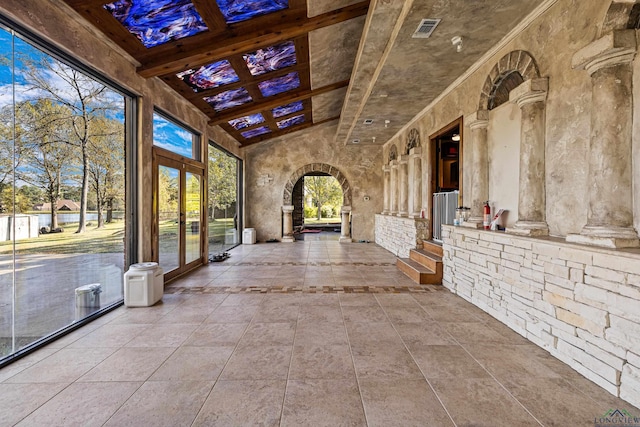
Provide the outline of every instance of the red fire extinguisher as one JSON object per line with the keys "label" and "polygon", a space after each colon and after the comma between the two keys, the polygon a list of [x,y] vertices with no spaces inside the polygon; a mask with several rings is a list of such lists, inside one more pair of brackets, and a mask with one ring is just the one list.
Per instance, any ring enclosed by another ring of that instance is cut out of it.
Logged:
{"label": "red fire extinguisher", "polygon": [[483,215],[483,226],[485,230],[489,230],[490,229],[491,217],[491,207],[490,209],[489,201],[484,202]]}

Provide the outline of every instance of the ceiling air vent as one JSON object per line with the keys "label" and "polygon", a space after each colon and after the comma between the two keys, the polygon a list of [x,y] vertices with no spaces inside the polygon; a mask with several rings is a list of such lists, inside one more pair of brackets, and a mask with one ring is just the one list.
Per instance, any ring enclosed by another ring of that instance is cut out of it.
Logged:
{"label": "ceiling air vent", "polygon": [[352,142],[354,144],[358,144],[360,143],[360,139],[353,139]]}
{"label": "ceiling air vent", "polygon": [[412,38],[426,38],[430,37],[433,32],[436,28],[439,23],[440,23],[441,19],[422,19],[417,29],[412,36]]}
{"label": "ceiling air vent", "polygon": [[374,121],[374,119],[368,118],[363,120],[363,124],[367,125],[371,125]]}

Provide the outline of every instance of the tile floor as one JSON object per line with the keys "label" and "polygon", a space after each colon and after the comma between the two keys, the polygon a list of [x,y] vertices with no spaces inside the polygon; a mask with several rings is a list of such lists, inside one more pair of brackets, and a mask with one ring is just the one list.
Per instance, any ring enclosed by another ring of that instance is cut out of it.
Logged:
{"label": "tile floor", "polygon": [[638,414],[640,410],[616,398],[470,304],[439,286],[421,287],[408,280],[394,267],[395,256],[371,243],[342,244],[321,238],[292,244],[260,244],[235,248],[227,261],[206,266],[187,277],[168,285],[163,302],[148,308],[120,308],[11,365],[0,370],[0,425],[42,426],[242,426],[249,425],[274,426],[594,426],[594,419],[614,407]]}

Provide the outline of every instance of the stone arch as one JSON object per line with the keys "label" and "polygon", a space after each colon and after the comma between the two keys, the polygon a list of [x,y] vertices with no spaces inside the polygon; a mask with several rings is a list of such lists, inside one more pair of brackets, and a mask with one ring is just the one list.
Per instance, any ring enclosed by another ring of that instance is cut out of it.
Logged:
{"label": "stone arch", "polygon": [[351,187],[343,173],[333,166],[322,163],[311,163],[300,168],[293,173],[285,185],[283,197],[283,205],[288,206],[292,204],[292,193],[295,185],[301,177],[313,172],[322,172],[334,177],[340,183],[343,193],[343,206],[351,206],[352,197],[351,192]]}
{"label": "stone arch", "polygon": [[397,148],[395,144],[393,145],[391,145],[389,152],[389,156],[388,154],[389,159],[388,163],[390,163],[395,160],[397,160],[398,155],[397,152]]}
{"label": "stone arch", "polygon": [[511,52],[504,56],[498,61],[489,74],[486,79],[481,93],[479,105],[479,110],[490,110],[496,107],[504,101],[505,93],[508,101],[509,91],[525,81],[541,77],[536,61],[528,52],[521,50],[517,50]]}
{"label": "stone arch", "polygon": [[406,154],[410,154],[411,149],[418,147],[420,147],[420,136],[419,132],[416,128],[412,128],[409,132],[407,139],[406,150]]}
{"label": "stone arch", "polygon": [[607,12],[600,32],[600,37],[614,30],[635,29],[640,29],[640,0],[636,0],[632,2],[617,0],[613,0]]}

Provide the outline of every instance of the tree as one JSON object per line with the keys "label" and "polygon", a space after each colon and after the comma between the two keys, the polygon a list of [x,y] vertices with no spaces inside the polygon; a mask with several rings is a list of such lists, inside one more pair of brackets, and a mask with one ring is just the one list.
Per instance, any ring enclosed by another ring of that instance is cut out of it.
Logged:
{"label": "tree", "polygon": [[225,209],[233,205],[237,199],[236,188],[237,190],[237,160],[233,157],[217,149],[211,149],[209,154],[208,183],[209,199],[211,218],[214,218],[215,209]]}
{"label": "tree", "polygon": [[304,176],[304,191],[306,195],[310,195],[317,208],[317,219],[320,220],[321,216],[322,207],[328,204],[335,206],[340,204],[343,195],[341,186],[333,176]]}

